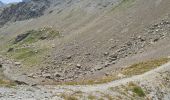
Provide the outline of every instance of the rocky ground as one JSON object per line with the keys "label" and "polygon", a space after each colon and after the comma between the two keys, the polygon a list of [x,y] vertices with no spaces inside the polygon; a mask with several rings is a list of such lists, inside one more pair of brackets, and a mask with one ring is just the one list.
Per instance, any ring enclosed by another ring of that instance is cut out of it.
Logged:
{"label": "rocky ground", "polygon": [[[80,58],[84,58],[84,60],[83,61],[78,63],[72,61],[77,58],[77,54],[63,55],[56,55],[56,56],[53,61],[48,62],[49,64],[49,66],[46,67],[41,69],[38,73],[35,73],[35,77],[36,75],[36,74],[42,77],[45,77],[50,79],[54,79],[58,81],[64,81],[62,80],[70,81],[74,80],[80,77],[80,78],[84,75],[88,74],[92,74],[96,72],[106,68],[115,64],[120,60],[127,57],[132,56],[136,54],[144,52],[144,51],[147,47],[152,46],[161,40],[163,40],[169,38],[170,38],[170,32],[169,27],[170,29],[170,23],[169,19],[162,19],[162,21],[153,25],[150,26],[143,31],[142,35],[135,35],[131,37],[130,38],[127,42],[122,44],[123,45],[116,45],[112,47],[111,47],[102,54],[100,54],[100,61],[97,62],[100,64],[96,65],[92,65],[94,66],[92,67],[80,64],[82,63],[93,62],[93,60],[97,60],[92,58],[94,56],[89,53],[79,55]],[[69,68],[65,69],[64,68],[59,66],[66,65],[70,66]],[[110,42],[120,42],[111,39]],[[58,67],[54,67],[50,65],[58,65],[56,66]],[[75,47],[79,48],[78,44],[76,44],[77,46]],[[74,47],[74,45],[71,46]]]}
{"label": "rocky ground", "polygon": [[[134,64],[153,59],[167,58],[170,54],[170,43],[170,5],[169,0],[92,0],[44,0],[44,2],[32,0],[32,1],[9,5],[0,12],[0,56],[0,83],[5,83],[9,84],[4,86],[0,84],[0,99],[5,100],[31,99],[40,100],[58,100],[62,99],[69,100],[81,100],[87,99],[92,100],[99,99],[110,100],[114,99],[119,100],[129,100],[133,99],[138,100],[170,100],[169,79],[169,63],[162,66],[153,68],[147,68],[148,65],[142,67],[139,71],[143,70],[150,71],[137,76],[133,72],[132,76],[127,76],[121,73],[125,69]],[[66,84],[70,82],[80,83],[83,80],[94,80],[101,79],[101,77],[109,77],[112,76],[109,82],[96,85],[56,85],[61,83]],[[158,64],[156,61],[153,65]]]}
{"label": "rocky ground", "polygon": [[[122,99],[127,100],[134,99],[147,100],[145,99],[154,100],[158,99],[163,100],[168,100],[170,99],[169,94],[170,94],[169,85],[169,69],[170,63],[166,63],[168,64],[163,65],[156,69],[150,71],[141,75],[131,77],[118,80],[103,84],[97,85],[76,86],[68,86],[64,85],[58,86],[50,85],[52,86],[33,86],[21,85],[13,87],[14,88],[2,87],[0,89],[1,93],[0,94],[0,99],[3,100],[21,100],[25,99],[30,100],[70,100],[79,100],[90,99],[88,100],[95,99],[106,99],[104,100]],[[140,89],[139,91],[135,91],[134,89]],[[154,85],[151,84],[155,83],[154,84]]]}

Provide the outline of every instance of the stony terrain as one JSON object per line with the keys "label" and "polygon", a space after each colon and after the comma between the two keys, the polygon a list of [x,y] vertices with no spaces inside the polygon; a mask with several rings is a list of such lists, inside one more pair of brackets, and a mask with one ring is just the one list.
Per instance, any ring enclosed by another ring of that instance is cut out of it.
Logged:
{"label": "stony terrain", "polygon": [[4,9],[0,15],[0,25],[2,26],[7,23],[11,21],[13,22],[17,21],[24,20],[32,18],[38,17],[42,15],[43,15],[44,10],[49,6],[49,4],[47,0],[42,0],[44,1],[33,1],[26,3],[27,2],[23,2],[16,4],[12,4],[8,7],[4,8]]}
{"label": "stony terrain", "polygon": [[[0,12],[0,72],[0,86],[7,83],[7,87],[0,88],[0,97],[11,99],[35,98],[36,99],[57,99],[62,98],[68,100],[77,98],[80,99],[87,98],[93,100],[103,98],[110,100],[115,99],[146,99],[152,100],[151,95],[155,98],[168,100],[169,86],[168,82],[169,76],[169,63],[166,65],[157,69],[156,68],[161,65],[168,62],[168,57],[170,54],[170,43],[170,0],[84,0],[26,0],[26,1],[6,6]],[[95,84],[97,83],[100,85],[84,86],[63,86],[60,84]],[[156,84],[152,87],[153,82],[161,82],[164,84]],[[12,86],[16,84],[15,88],[6,88]],[[156,74],[156,71],[160,71],[160,75]],[[166,77],[164,81],[164,71]],[[71,93],[74,97],[69,97]],[[59,84],[62,86],[53,86]],[[159,86],[166,87],[165,89]],[[104,90],[104,94],[101,90],[100,89]],[[109,91],[108,88],[112,88]],[[106,82],[111,82],[107,84]]]}
{"label": "stony terrain", "polygon": [[52,86],[54,85],[48,86],[33,86],[35,87],[23,85],[17,86],[15,88],[11,88],[1,87],[0,90],[1,91],[0,96],[1,100],[26,100],[24,99],[39,100],[85,100],[83,99],[94,100],[102,99],[107,100],[116,100],[114,99],[121,100],[119,99],[128,100],[134,99],[136,100],[140,99],[141,100],[147,100],[145,99],[153,100],[158,99],[162,100],[166,100],[170,99],[169,79],[170,62],[156,69],[150,71],[142,75],[135,76],[128,78],[122,79],[108,83],[97,85],[74,86],[64,86],[66,85],[58,86]]}

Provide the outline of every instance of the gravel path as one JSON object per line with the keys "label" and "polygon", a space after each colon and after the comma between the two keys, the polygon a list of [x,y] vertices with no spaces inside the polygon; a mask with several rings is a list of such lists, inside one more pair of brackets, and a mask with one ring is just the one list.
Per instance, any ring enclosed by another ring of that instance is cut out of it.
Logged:
{"label": "gravel path", "polygon": [[134,76],[130,78],[120,79],[121,80],[111,81],[113,82],[103,84],[95,85],[71,86],[66,85],[58,86],[47,86],[49,85],[43,86],[36,86],[34,87],[22,85],[11,88],[5,87],[0,87],[0,100],[59,100],[63,100],[56,95],[58,95],[67,91],[81,91],[84,93],[89,93],[97,91],[105,91],[110,87],[114,87],[126,84],[129,82],[134,81],[141,81],[146,79],[149,78],[155,77],[159,72],[168,71],[170,70],[170,62],[158,68],[141,75]]}

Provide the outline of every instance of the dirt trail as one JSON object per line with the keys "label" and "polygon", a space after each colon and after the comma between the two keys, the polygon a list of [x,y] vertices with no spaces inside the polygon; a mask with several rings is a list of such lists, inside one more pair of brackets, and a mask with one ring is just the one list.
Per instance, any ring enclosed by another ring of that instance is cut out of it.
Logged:
{"label": "dirt trail", "polygon": [[160,67],[145,73],[141,75],[134,76],[129,78],[126,78],[118,80],[103,84],[95,85],[83,85],[73,86],[69,85],[55,86],[51,85],[41,86],[36,86],[34,87],[22,85],[20,86],[16,86],[16,88],[10,88],[0,87],[0,99],[3,100],[24,100],[22,99],[31,100],[40,100],[38,99],[45,100],[63,100],[56,95],[57,94],[65,93],[67,91],[81,91],[84,93],[89,93],[99,91],[106,91],[111,87],[115,87],[127,84],[129,82],[143,82],[143,81],[148,79],[152,79],[158,76],[160,72],[169,71],[170,71],[170,62],[168,62],[168,63],[161,66]]}
{"label": "dirt trail", "polygon": [[80,90],[84,92],[100,91],[100,90],[102,91],[108,89],[110,87],[115,87],[121,85],[129,83],[127,82],[136,81],[141,81],[145,79],[147,78],[145,77],[154,77],[154,75],[156,76],[158,72],[160,72],[164,70],[166,71],[167,69],[169,72],[170,68],[170,62],[168,63],[163,65],[158,68],[155,69],[145,73],[141,75],[137,75],[129,78],[126,78],[118,80],[103,84],[95,85],[89,85],[81,86],[83,85],[79,86],[61,86],[60,89],[61,87],[73,90]]}

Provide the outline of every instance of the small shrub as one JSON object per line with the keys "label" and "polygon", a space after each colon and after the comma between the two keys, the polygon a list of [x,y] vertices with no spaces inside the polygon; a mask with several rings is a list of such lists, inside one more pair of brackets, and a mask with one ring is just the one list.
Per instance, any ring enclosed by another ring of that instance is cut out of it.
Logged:
{"label": "small shrub", "polygon": [[132,82],[130,82],[129,85],[129,87],[132,91],[133,92],[139,96],[140,97],[144,97],[145,95],[145,94],[142,88],[134,83]]}
{"label": "small shrub", "polygon": [[138,96],[143,97],[145,96],[145,94],[141,87],[137,86],[135,87],[133,87],[133,92],[137,94]]}
{"label": "small shrub", "polygon": [[89,100],[96,100],[96,96],[90,95],[88,97]]}

